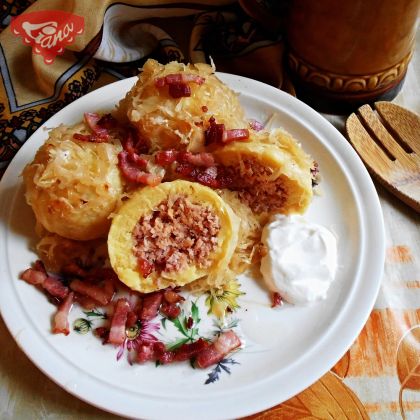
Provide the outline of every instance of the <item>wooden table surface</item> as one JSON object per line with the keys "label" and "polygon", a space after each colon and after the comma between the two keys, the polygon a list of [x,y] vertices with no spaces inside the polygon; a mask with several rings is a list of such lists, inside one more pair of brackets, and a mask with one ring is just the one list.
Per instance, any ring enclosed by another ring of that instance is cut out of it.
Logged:
{"label": "wooden table surface", "polygon": [[[401,418],[401,406],[407,419],[420,419],[420,308],[420,216],[391,195],[379,185],[375,184],[381,201],[386,229],[386,262],[381,290],[373,311],[363,331],[345,356],[333,370],[335,377],[340,379],[345,386],[350,389],[361,403],[369,417],[376,419],[388,419]],[[116,417],[79,400],[63,390],[39,371],[18,347],[0,317],[0,419],[111,419]],[[411,63],[403,89],[394,101],[420,114],[420,39],[417,35],[417,50]],[[268,411],[253,418],[280,418],[290,412],[290,405],[282,404]],[[292,401],[303,406],[307,414],[315,414],[317,409],[316,397],[305,399],[298,396]],[[344,118],[330,115],[325,117],[342,131]],[[332,410],[328,416],[335,418]],[[294,415],[290,418],[298,418],[302,416]]]}

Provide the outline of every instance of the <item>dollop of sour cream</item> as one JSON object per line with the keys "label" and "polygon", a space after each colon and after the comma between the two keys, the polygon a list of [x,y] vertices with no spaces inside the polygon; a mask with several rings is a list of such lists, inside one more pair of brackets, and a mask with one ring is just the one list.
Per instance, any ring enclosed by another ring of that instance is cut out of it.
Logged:
{"label": "dollop of sour cream", "polygon": [[270,291],[277,292],[287,301],[294,304],[303,304],[325,299],[330,285],[334,281],[337,268],[337,240],[333,233],[324,226],[306,221],[302,216],[296,215],[289,216],[277,215],[263,228],[262,241],[267,249],[267,253],[261,260],[261,272]]}

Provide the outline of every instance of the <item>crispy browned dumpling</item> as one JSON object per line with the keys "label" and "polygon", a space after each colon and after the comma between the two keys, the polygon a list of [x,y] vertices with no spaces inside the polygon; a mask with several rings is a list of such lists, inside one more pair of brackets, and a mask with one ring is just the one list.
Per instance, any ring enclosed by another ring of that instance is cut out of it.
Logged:
{"label": "crispy browned dumpling", "polygon": [[[202,150],[204,146],[204,130],[212,116],[217,123],[224,124],[226,129],[247,128],[248,124],[238,99],[238,95],[217,78],[212,67],[203,63],[185,65],[177,62],[172,62],[166,65],[161,65],[157,61],[150,59],[145,64],[134,87],[119,104],[116,114],[119,119],[128,119],[137,129],[140,135],[150,141],[152,151],[173,148],[181,150],[198,151]],[[156,87],[156,80],[172,74],[184,74],[198,76],[205,80],[202,84],[191,82],[187,84],[191,90],[191,96],[187,97],[175,98],[170,95],[168,86]]]}
{"label": "crispy browned dumpling", "polygon": [[48,232],[55,233],[65,238],[84,241],[106,236],[110,225],[109,215],[116,209],[123,191],[118,165],[117,155],[120,148],[119,144],[105,143],[92,143],[73,139],[73,133],[90,133],[83,122],[72,127],[59,126],[51,131],[49,137],[45,143],[38,151],[34,159],[23,171],[23,176],[26,189],[26,200],[33,210],[37,220]]}

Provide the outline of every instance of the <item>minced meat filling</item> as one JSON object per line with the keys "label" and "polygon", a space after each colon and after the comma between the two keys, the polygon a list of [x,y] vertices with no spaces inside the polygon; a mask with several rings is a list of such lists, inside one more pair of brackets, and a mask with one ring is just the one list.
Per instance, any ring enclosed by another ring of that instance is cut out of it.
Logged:
{"label": "minced meat filling", "polygon": [[226,174],[232,180],[229,189],[237,191],[240,199],[244,202],[249,205],[252,210],[257,214],[265,212],[269,212],[281,210],[286,202],[287,196],[286,190],[282,182],[282,176],[275,179],[271,179],[273,173],[272,169],[264,166],[254,159],[244,159],[239,166],[230,166],[224,168]]}
{"label": "minced meat filling", "polygon": [[154,270],[165,272],[181,271],[192,263],[202,268],[208,267],[211,263],[209,256],[217,247],[217,236],[221,228],[219,217],[208,208],[202,205],[193,203],[184,195],[175,195],[160,203],[152,214],[142,217],[136,225],[133,231],[135,245],[133,250],[134,254],[139,260],[146,261],[153,266]]}

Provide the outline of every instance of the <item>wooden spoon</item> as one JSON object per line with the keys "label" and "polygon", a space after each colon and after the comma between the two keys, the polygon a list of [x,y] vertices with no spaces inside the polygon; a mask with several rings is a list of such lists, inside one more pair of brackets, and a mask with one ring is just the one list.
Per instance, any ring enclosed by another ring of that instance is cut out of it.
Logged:
{"label": "wooden spoon", "polygon": [[420,117],[412,112],[389,102],[377,102],[373,105],[377,113],[368,105],[364,105],[350,115],[346,122],[346,130],[350,141],[370,171],[388,190],[414,209],[420,213]]}

